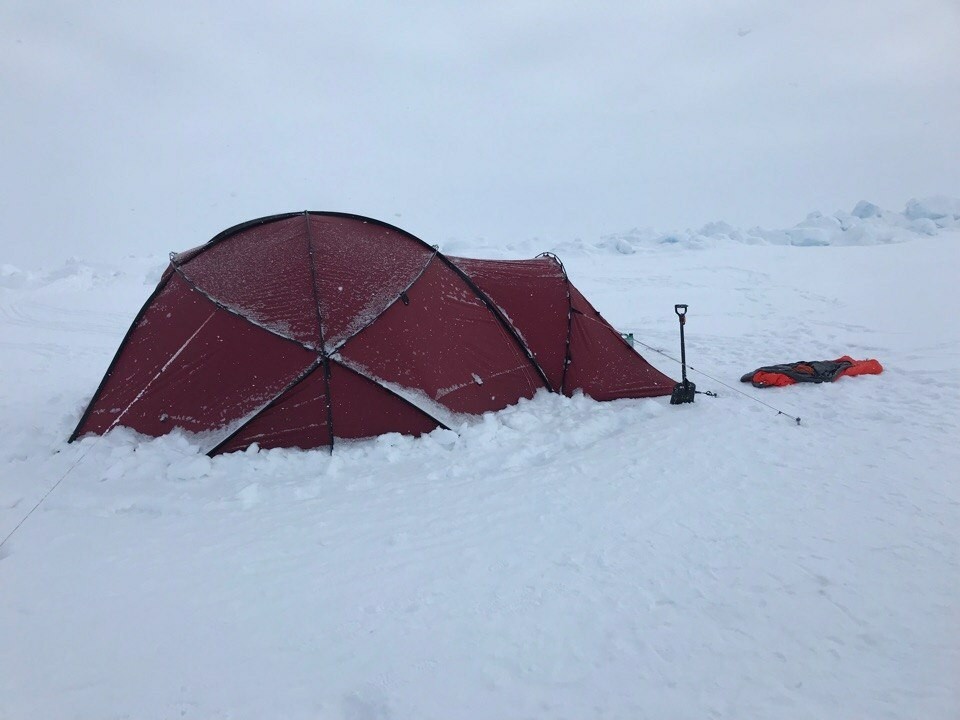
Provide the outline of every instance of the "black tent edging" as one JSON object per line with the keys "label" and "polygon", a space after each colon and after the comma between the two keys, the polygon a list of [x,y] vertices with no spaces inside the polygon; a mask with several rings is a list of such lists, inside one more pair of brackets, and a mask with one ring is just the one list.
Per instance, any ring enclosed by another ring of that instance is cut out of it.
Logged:
{"label": "black tent edging", "polygon": [[68,439],[68,443],[74,442],[78,437],[80,429],[86,421],[91,413],[95,404],[99,399],[119,360],[120,356],[131,336],[155,298],[167,285],[174,273],[170,272],[162,279],[147,299],[135,317],[114,355],[101,381],[79,420],[74,430]]}
{"label": "black tent edging", "polygon": [[213,448],[206,453],[207,456],[212,457],[217,454],[220,449],[228,443],[255,419],[274,406],[290,391],[305,380],[322,364],[324,359],[318,356],[314,361],[291,382],[281,389],[279,393],[246,419]]}
{"label": "black tent edging", "polygon": [[308,212],[304,210],[303,215],[307,238],[308,261],[310,265],[311,285],[318,324],[319,352],[323,361],[324,371],[326,414],[326,420],[330,444],[330,453],[332,454],[335,440],[331,399],[331,392],[329,358],[325,348],[325,338],[319,296],[312,233],[309,220]]}
{"label": "black tent edging", "polygon": [[570,288],[570,281],[564,265],[557,255],[551,252],[543,252],[536,256],[538,258],[547,258],[551,259],[558,264],[563,275],[567,302],[567,331],[565,345],[565,351],[563,368],[560,388],[557,392],[561,394],[565,393],[568,368],[572,362],[571,349],[573,310]]}
{"label": "black tent edging", "polygon": [[[440,428],[450,430],[449,426],[422,408],[411,402],[373,378],[355,368],[327,357],[318,356],[305,370],[286,386],[274,397],[246,419],[225,438],[205,454],[210,457],[214,456],[252,422],[280,402],[284,396],[305,380],[322,366],[324,367],[325,381],[330,388],[330,367],[331,363],[368,381],[377,386],[391,396],[396,398],[437,424]],[[328,427],[333,428],[332,407],[329,401],[329,390],[328,392]],[[330,439],[330,450],[332,454],[334,437],[331,432]]]}
{"label": "black tent edging", "polygon": [[[552,392],[561,392],[566,378],[566,367],[569,363],[570,317],[568,312],[567,356],[564,369],[564,381],[559,389],[553,388],[543,369],[517,331],[499,309],[466,273],[435,247],[407,231],[386,222],[357,214],[327,211],[302,211],[277,214],[246,221],[223,230],[203,245],[178,253],[170,253],[170,264],[156,287],[141,307],[124,336],[111,361],[104,376],[68,439],[68,444],[75,441],[101,395],[133,333],[154,299],[166,288],[174,274],[180,276],[190,288],[218,307],[275,336],[318,354],[318,359],[300,376],[208,453],[212,455],[252,420],[274,404],[290,389],[310,375],[321,364],[326,364],[328,415],[328,428],[333,446],[332,409],[329,399],[329,355],[323,345],[322,322],[320,326],[321,347],[314,348],[256,322],[226,305],[198,287],[189,277],[182,267],[215,245],[247,229],[299,216],[314,216],[348,218],[390,229],[432,250],[433,254],[419,274],[406,290],[414,285],[436,256],[463,281],[492,314],[528,359],[546,388]],[[338,362],[337,364],[369,380],[432,419],[441,427],[449,429],[444,423],[375,380]],[[312,236],[308,234],[311,269],[314,279],[313,287],[319,320],[319,303],[316,298],[315,270],[312,251]],[[351,338],[374,322],[394,303],[391,303],[368,324],[353,334]],[[338,345],[334,352],[342,347],[348,338]],[[398,299],[405,295],[405,291],[400,293]]]}
{"label": "black tent edging", "polygon": [[428,248],[462,279],[493,315],[531,363],[546,388],[552,392],[558,392],[550,384],[548,378],[531,351],[526,345],[516,330],[486,294],[461,269],[434,246],[405,230],[386,222],[357,214],[329,211],[301,211],[272,215],[244,222],[223,231],[202,246],[186,251],[180,255],[188,256],[179,264],[185,264],[215,245],[246,229],[299,216],[331,217],[352,219],[392,230],[424,247]]}

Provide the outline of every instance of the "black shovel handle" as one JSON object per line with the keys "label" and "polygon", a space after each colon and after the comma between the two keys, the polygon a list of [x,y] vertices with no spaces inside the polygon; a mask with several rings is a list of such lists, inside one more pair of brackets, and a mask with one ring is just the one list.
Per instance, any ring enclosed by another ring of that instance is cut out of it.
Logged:
{"label": "black shovel handle", "polygon": [[688,304],[675,304],[675,312],[678,316],[683,317],[686,313],[688,308]]}

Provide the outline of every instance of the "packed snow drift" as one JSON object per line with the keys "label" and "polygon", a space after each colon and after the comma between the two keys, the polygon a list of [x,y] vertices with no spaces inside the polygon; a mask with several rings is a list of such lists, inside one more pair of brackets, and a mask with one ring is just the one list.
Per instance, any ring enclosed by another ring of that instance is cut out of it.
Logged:
{"label": "packed snow drift", "polygon": [[[38,269],[0,266],[0,540],[0,718],[691,718],[956,718],[960,712],[960,489],[960,326],[954,316],[960,263],[960,201],[934,197],[893,213],[863,201],[849,213],[813,214],[793,229],[744,231],[721,223],[677,234],[638,229],[590,242],[448,243],[445,253],[527,258],[545,249],[559,253],[572,279],[616,328],[634,334],[646,359],[678,378],[675,303],[688,303],[687,349],[692,381],[720,396],[673,408],[665,398],[608,402],[546,394],[417,439],[393,434],[315,451],[252,449],[209,459],[203,443],[183,431],[151,439],[123,429],[66,442],[127,328],[166,265],[166,257],[128,257],[104,264],[71,259]],[[737,386],[740,375],[763,364],[846,355],[881,359],[885,373],[765,392]],[[181,238],[173,251],[206,239]]]}

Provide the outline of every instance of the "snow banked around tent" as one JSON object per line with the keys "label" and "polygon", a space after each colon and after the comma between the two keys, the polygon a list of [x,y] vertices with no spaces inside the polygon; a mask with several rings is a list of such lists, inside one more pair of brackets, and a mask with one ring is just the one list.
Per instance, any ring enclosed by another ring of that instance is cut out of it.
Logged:
{"label": "snow banked around tent", "polygon": [[[0,267],[0,516],[0,537],[9,534],[65,473],[69,473],[0,551],[0,718],[287,719],[690,718],[841,718],[957,720],[960,604],[960,484],[960,326],[947,312],[957,297],[960,231],[946,230],[887,244],[809,247],[713,239],[697,250],[678,242],[639,246],[627,256],[598,237],[578,250],[551,240],[441,245],[453,254],[514,259],[556,250],[579,287],[618,329],[643,331],[643,341],[674,356],[678,339],[674,302],[690,303],[686,350],[692,365],[804,419],[801,426],[694,373],[700,389],[720,390],[720,397],[672,408],[664,398],[599,402],[547,392],[418,438],[392,434],[338,444],[336,453],[281,448],[207,457],[207,440],[178,430],[154,439],[123,428],[65,443],[142,302],[169,263],[165,255],[135,255],[114,260],[52,258],[41,268]],[[776,359],[834,357],[843,352],[884,360],[884,374],[770,394],[736,382],[745,370]],[[677,366],[653,353],[646,358],[668,373]]]}
{"label": "snow banked around tent", "polygon": [[332,446],[335,438],[357,439],[393,432],[418,435],[449,426],[444,416],[500,410],[543,389],[568,395],[578,390],[600,401],[668,395],[674,382],[639,356],[569,281],[561,262],[549,253],[531,260],[479,260],[446,256],[409,233],[370,218],[338,213],[303,212],[267,217],[229,228],[205,245],[171,257],[171,264],[134,322],[70,440],[123,425],[146,435],[161,436],[176,428],[218,435],[210,454],[242,450],[253,444],[266,448]]}

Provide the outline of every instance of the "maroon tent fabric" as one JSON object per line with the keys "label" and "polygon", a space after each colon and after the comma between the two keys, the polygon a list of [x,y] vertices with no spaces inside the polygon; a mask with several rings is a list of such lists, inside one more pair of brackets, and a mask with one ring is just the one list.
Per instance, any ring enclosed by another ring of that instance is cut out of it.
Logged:
{"label": "maroon tent fabric", "polygon": [[560,261],[548,253],[532,260],[498,261],[449,257],[405,231],[369,218],[338,213],[301,212],[262,218],[228,229],[203,246],[172,256],[170,266],[134,321],[70,440],[121,425],[155,437],[177,428],[208,434],[213,454],[249,448],[332,446],[335,438],[362,438],[390,432],[418,435],[449,424],[460,413],[474,414],[501,409],[544,388],[570,396],[577,389],[599,400],[669,395],[675,383],[638,355],[571,284]]}

